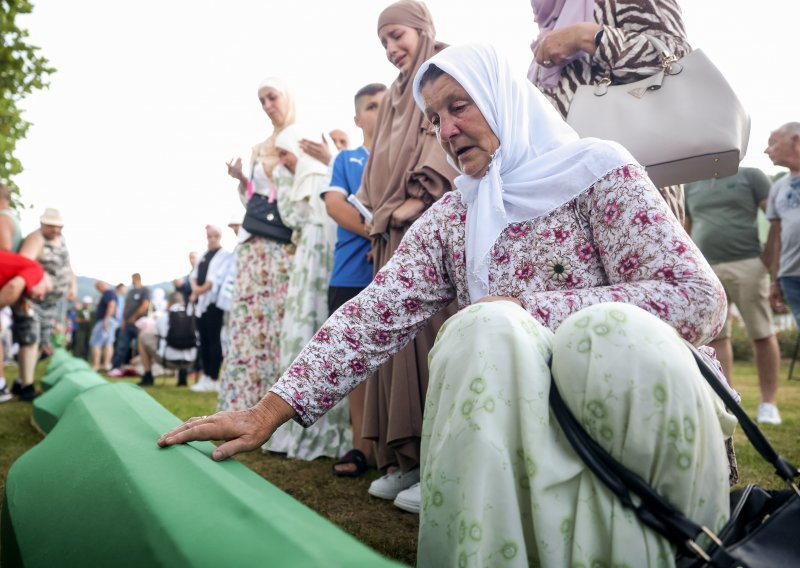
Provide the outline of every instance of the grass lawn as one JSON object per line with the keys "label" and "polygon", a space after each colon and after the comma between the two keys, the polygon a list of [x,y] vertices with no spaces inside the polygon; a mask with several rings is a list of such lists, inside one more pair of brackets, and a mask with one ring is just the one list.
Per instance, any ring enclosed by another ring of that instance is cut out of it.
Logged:
{"label": "grass lawn", "polygon": [[[240,461],[268,480],[382,554],[409,564],[414,564],[418,524],[417,516],[399,511],[389,502],[368,497],[367,486],[379,473],[372,470],[362,479],[335,478],[330,473],[333,460],[321,459],[311,462],[288,460],[281,457],[252,452],[238,457]],[[42,438],[30,424],[31,406],[16,400],[0,405],[0,495],[4,494],[7,472],[16,459]],[[784,363],[779,394],[779,404],[783,420],[782,426],[765,426],[764,430],[778,452],[795,464],[800,464],[800,381],[786,382],[787,370]],[[195,393],[175,387],[175,378],[156,378],[157,385],[147,391],[181,420],[194,416],[212,414],[215,408],[216,398],[213,393]],[[742,435],[737,431],[736,444],[742,483],[756,483],[779,488],[780,482]],[[748,362],[737,362],[735,370],[735,384],[742,396],[744,408],[753,416],[758,402],[758,388],[754,365]],[[16,377],[16,368],[8,367],[5,378],[10,381]],[[44,363],[37,370],[37,378],[44,374]]]}

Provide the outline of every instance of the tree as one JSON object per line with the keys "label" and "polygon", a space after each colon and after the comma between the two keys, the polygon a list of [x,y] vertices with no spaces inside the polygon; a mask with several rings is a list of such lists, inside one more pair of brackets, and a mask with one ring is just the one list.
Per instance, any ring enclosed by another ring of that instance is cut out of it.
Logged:
{"label": "tree", "polygon": [[23,170],[22,164],[15,156],[17,141],[26,137],[30,124],[22,116],[18,104],[26,95],[49,86],[48,77],[57,70],[49,66],[49,61],[38,53],[39,48],[28,43],[28,32],[18,27],[15,19],[19,15],[32,13],[33,5],[28,0],[0,0],[0,181],[4,181],[12,190],[12,206],[19,206],[19,189],[14,183],[12,178]]}

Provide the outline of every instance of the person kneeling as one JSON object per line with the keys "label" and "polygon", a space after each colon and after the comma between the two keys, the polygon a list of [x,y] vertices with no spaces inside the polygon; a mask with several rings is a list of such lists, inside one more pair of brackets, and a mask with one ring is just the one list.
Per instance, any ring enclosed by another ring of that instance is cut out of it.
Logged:
{"label": "person kneeling", "polygon": [[216,461],[258,446],[290,418],[309,426],[413,338],[429,318],[455,299],[461,310],[442,326],[430,355],[430,377],[422,422],[421,503],[418,566],[459,566],[674,565],[676,552],[669,542],[638,521],[575,454],[549,410],[549,389],[556,383],[567,406],[596,441],[690,518],[716,529],[729,518],[728,477],[730,468],[724,447],[735,423],[703,378],[684,340],[701,346],[715,336],[724,321],[726,305],[723,287],[667,206],[643,168],[624,148],[612,142],[579,138],[537,89],[517,75],[493,47],[472,45],[446,48],[422,65],[414,81],[414,95],[453,165],[458,166],[457,190],[442,197],[411,226],[393,256],[368,287],[329,318],[268,394],[251,409],[191,419],[158,439],[161,446],[208,438],[226,440],[211,455]]}

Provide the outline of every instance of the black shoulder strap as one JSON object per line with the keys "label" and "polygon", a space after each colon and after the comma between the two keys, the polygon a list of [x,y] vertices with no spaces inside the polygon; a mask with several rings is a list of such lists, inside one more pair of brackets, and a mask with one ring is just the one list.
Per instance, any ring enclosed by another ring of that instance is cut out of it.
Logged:
{"label": "black shoulder strap", "polygon": [[700,372],[728,409],[734,414],[747,437],[750,442],[763,458],[775,468],[776,474],[788,483],[792,483],[799,474],[797,468],[779,455],[762,432],[721,383],[715,370],[709,366],[704,357],[691,343],[685,342],[695,358]]}
{"label": "black shoulder strap", "polygon": [[[571,445],[587,466],[620,500],[624,506],[632,510],[643,524],[651,528],[693,556],[704,556],[693,540],[703,532],[715,539],[708,530],[689,519],[657,493],[647,482],[618,462],[586,432],[563,401],[554,380],[550,388],[550,404],[554,415]],[[790,484],[798,476],[797,469],[777,453],[763,434],[720,382],[715,372],[694,347],[687,343],[703,376],[737,418],[750,441],[763,457],[774,466],[778,475]],[[720,566],[738,564],[720,547],[714,551],[714,563]],[[631,491],[638,497],[639,503],[634,502]]]}

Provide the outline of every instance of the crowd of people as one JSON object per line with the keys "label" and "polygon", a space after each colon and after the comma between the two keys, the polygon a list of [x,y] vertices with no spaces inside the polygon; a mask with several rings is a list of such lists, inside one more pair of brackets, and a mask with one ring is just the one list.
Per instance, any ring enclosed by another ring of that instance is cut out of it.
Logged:
{"label": "crowd of people", "polygon": [[[718,529],[728,518],[728,486],[738,478],[732,443],[733,419],[700,376],[684,340],[717,355],[725,378],[732,384],[731,319],[738,310],[755,353],[761,389],[758,422],[780,425],[777,397],[780,356],[771,315],[786,304],[800,318],[800,122],[778,126],[767,142],[766,154],[790,174],[775,181],[754,168],[743,168],[734,176],[657,189],[627,150],[613,142],[579,138],[564,120],[576,88],[604,77],[623,84],[649,75],[662,65],[646,34],[657,36],[679,57],[691,51],[676,0],[584,1],[531,0],[539,31],[528,76],[518,77],[498,50],[488,46],[449,46],[437,40],[431,12],[418,0],[399,0],[379,14],[377,37],[399,76],[390,86],[368,82],[354,94],[354,119],[364,143],[353,150],[342,130],[319,139],[316,128],[296,121],[295,97],[285,81],[269,76],[257,86],[258,101],[273,127],[270,136],[253,147],[249,161],[233,160],[227,166],[247,214],[229,225],[238,237],[234,251],[221,249],[222,228],[206,225],[207,251],[190,255],[191,273],[175,280],[165,306],[155,310],[149,290],[135,274],[129,290],[98,281],[99,301],[84,339],[93,368],[121,378],[131,357],[138,356],[142,387],[154,385],[154,364],[178,371],[178,385],[218,394],[216,415],[191,419],[158,440],[164,446],[199,439],[224,439],[213,459],[256,448],[298,459],[334,458],[333,475],[356,478],[373,465],[384,474],[370,484],[369,494],[420,515],[419,564],[521,564],[656,564],[675,555],[669,544],[630,515],[609,523],[620,504],[555,432],[546,396],[553,381],[580,422],[612,454],[699,523]],[[10,239],[0,241],[17,261],[0,271],[1,298],[12,307],[20,380],[9,389],[29,401],[33,396],[33,365],[50,348],[55,301],[74,299],[74,280],[57,210],[46,210],[39,230],[22,241],[11,212]],[[756,230],[759,208],[771,222],[766,246]],[[674,436],[664,434],[672,424],[682,425]],[[0,381],[0,399],[11,396]]]}

